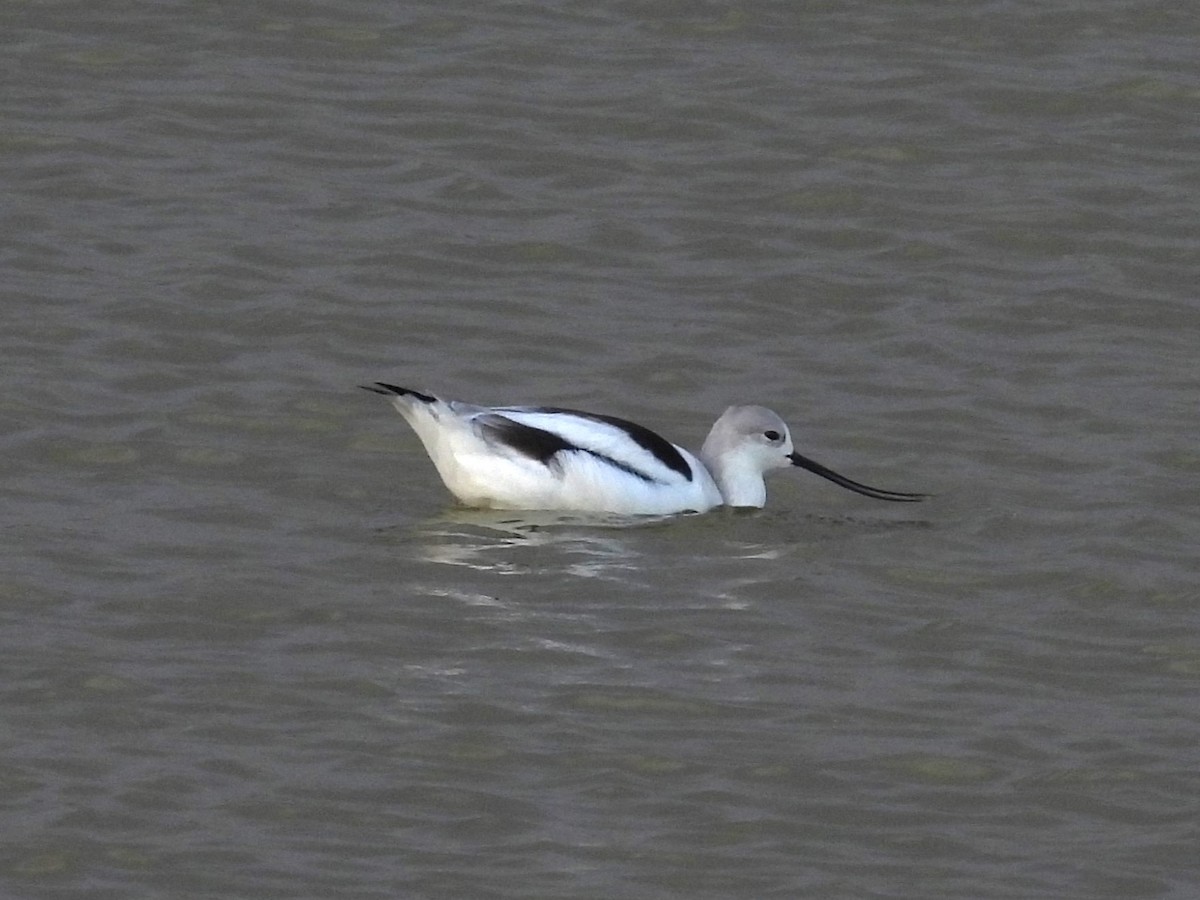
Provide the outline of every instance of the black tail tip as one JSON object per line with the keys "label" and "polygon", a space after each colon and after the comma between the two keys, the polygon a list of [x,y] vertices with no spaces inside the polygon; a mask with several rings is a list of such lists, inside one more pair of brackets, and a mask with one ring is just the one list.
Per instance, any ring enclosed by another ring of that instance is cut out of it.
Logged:
{"label": "black tail tip", "polygon": [[360,388],[376,393],[384,395],[404,396],[409,395],[423,402],[432,403],[436,401],[435,397],[421,393],[417,391],[381,382],[376,382],[371,385],[359,385]]}

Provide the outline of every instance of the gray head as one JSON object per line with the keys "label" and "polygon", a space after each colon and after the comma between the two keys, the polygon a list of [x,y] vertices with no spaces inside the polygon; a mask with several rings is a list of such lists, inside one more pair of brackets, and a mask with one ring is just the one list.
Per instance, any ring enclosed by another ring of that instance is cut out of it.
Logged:
{"label": "gray head", "polygon": [[766,490],[763,475],[769,470],[792,466],[793,447],[788,427],[776,413],[762,406],[730,406],[713,426],[702,448],[700,456],[715,480],[727,506],[760,507],[765,504]]}
{"label": "gray head", "polygon": [[788,427],[781,417],[771,410],[760,405],[729,406],[714,425],[705,443],[704,455],[720,456],[736,452],[747,460],[756,462],[760,471],[792,466],[789,456],[794,450]]}
{"label": "gray head", "polygon": [[701,458],[713,476],[727,506],[762,507],[766,499],[764,474],[770,470],[795,466],[803,468],[852,491],[878,499],[897,501],[915,501],[924,499],[925,494],[896,492],[874,488],[852,480],[796,452],[787,426],[775,412],[760,406],[729,406],[714,425],[701,450]]}

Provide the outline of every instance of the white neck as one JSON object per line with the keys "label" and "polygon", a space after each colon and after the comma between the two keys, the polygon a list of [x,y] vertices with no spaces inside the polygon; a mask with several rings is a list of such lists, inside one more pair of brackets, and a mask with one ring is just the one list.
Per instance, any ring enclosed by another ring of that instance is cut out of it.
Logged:
{"label": "white neck", "polygon": [[761,469],[750,460],[733,458],[727,454],[720,456],[711,453],[707,442],[701,452],[701,459],[712,475],[722,496],[725,505],[733,507],[764,507],[766,500],[766,486]]}

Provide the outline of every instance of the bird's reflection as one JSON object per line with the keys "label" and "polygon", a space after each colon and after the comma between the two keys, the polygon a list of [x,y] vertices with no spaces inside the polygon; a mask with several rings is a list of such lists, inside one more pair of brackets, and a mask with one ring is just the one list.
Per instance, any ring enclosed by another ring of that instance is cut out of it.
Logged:
{"label": "bird's reflection", "polygon": [[403,528],[406,540],[422,562],[464,567],[504,575],[556,572],[581,577],[626,580],[643,567],[643,554],[629,532],[663,526],[667,521],[679,521],[679,516],[654,517],[527,511],[520,512],[453,508],[434,518]]}

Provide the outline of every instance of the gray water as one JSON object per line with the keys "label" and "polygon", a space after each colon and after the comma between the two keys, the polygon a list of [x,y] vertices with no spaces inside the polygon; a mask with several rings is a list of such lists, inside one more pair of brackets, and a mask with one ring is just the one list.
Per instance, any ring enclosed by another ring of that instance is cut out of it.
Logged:
{"label": "gray water", "polygon": [[[28,898],[1188,898],[1200,894],[1199,301],[1200,25],[1188,6],[1141,2],[925,4],[364,3],[10,3],[0,12],[3,430],[0,598],[0,894]],[[624,524],[455,509],[414,436],[383,400],[355,387],[379,379],[478,402],[564,404],[636,419],[691,447],[728,402],[764,402],[790,420],[800,450],[871,485],[936,494],[921,506],[872,502],[797,471],[773,476],[765,511]]]}

